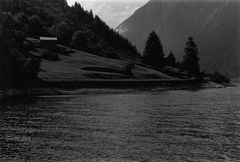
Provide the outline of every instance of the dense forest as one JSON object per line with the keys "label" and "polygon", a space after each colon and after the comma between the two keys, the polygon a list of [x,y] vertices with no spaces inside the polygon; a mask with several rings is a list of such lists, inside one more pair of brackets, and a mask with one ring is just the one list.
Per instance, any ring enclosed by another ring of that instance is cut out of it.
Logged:
{"label": "dense forest", "polygon": [[59,44],[75,48],[87,52],[106,57],[120,59],[138,59],[140,56],[135,47],[126,39],[105,24],[97,15],[95,16],[91,11],[87,11],[78,3],[72,6],[68,6],[66,0],[1,0],[0,3],[0,39],[1,37],[0,47],[1,53],[0,57],[1,70],[0,68],[1,80],[6,80],[1,82],[1,84],[10,84],[9,79],[13,82],[17,81],[18,84],[27,80],[32,80],[38,71],[40,66],[40,61],[28,54],[28,52],[30,45],[26,43],[26,38],[30,37],[34,38],[38,38],[41,36],[53,36],[58,38],[58,42]]}
{"label": "dense forest", "polygon": [[25,33],[28,36],[34,37],[45,36],[56,36],[59,38],[59,42],[64,45],[70,45],[72,38],[76,32],[81,32],[81,36],[86,38],[85,42],[84,47],[77,47],[80,48],[84,48],[87,52],[91,52],[95,54],[111,57],[122,57],[123,53],[127,57],[134,57],[139,56],[139,54],[134,46],[125,38],[124,38],[112,29],[107,26],[98,16],[94,16],[93,13],[85,10],[83,8],[79,3],[75,3],[75,5],[70,7],[65,0],[11,0],[13,1],[5,0],[0,1],[0,9],[3,11],[8,12],[10,11],[12,15],[18,24],[18,29]]}

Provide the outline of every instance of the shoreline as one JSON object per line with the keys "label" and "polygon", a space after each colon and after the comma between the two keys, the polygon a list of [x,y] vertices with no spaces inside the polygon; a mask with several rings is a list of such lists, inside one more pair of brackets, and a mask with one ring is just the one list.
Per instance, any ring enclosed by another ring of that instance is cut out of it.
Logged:
{"label": "shoreline", "polygon": [[[79,81],[77,85],[75,81],[70,84],[66,82],[65,83],[61,82],[46,82],[41,86],[37,87],[25,88],[11,88],[4,91],[0,90],[0,98],[8,97],[23,96],[30,96],[65,95],[73,95],[96,94],[120,93],[152,91],[161,92],[165,91],[184,90],[193,90],[211,88],[221,88],[235,86],[231,84],[219,84],[211,82],[202,82],[191,80],[186,81],[180,80],[173,80],[172,82],[162,81],[157,84],[150,85],[150,83],[156,82],[153,80],[145,81],[137,83],[136,81],[130,82],[131,84],[126,85],[127,82],[124,81],[120,83],[119,81],[111,81],[104,83],[106,84],[102,84],[98,81],[92,81],[92,83],[88,81],[81,82],[81,86],[79,86]],[[113,84],[107,85],[110,83],[116,82],[118,84]],[[142,84],[147,82],[146,86],[142,86]]]}

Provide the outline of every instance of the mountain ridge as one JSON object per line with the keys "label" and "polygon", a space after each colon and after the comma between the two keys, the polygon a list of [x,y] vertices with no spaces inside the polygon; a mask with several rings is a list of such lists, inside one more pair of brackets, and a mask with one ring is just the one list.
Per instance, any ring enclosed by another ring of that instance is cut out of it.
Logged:
{"label": "mountain ridge", "polygon": [[234,0],[222,1],[160,1],[152,0],[136,11],[133,15],[120,24],[116,30],[131,41],[137,46],[138,50],[143,51],[144,46],[147,36],[152,30],[156,31],[159,35],[164,47],[165,55],[172,51],[176,54],[178,60],[181,60],[184,53],[183,49],[188,36],[193,36],[199,46],[201,62],[203,69],[209,72],[219,71],[231,77],[240,76],[240,67],[238,63],[240,49],[238,45],[240,42],[239,30],[240,26],[239,22],[240,18],[239,7],[240,9],[240,3]]}

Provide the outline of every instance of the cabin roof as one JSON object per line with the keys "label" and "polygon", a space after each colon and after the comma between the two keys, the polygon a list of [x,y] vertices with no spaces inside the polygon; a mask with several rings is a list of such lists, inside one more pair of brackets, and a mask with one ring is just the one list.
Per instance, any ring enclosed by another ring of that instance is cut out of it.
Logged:
{"label": "cabin roof", "polygon": [[57,41],[57,37],[40,37],[40,40],[44,40]]}

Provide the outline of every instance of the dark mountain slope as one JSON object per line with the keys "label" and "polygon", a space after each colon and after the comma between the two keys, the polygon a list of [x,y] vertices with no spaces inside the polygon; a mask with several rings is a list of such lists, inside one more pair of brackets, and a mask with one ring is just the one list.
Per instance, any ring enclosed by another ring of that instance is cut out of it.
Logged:
{"label": "dark mountain slope", "polygon": [[138,49],[142,51],[148,34],[153,30],[157,31],[163,43],[166,55],[172,49],[177,55],[178,59],[181,59],[184,52],[184,45],[188,36],[193,36],[196,40],[199,46],[201,64],[204,69],[208,71],[219,71],[230,76],[240,76],[240,46],[239,48],[240,40],[240,2],[235,0],[215,1],[181,1],[173,0],[169,1],[159,0],[150,0],[147,4],[138,10],[128,19],[121,24],[117,29],[121,34],[131,40],[136,45]]}

